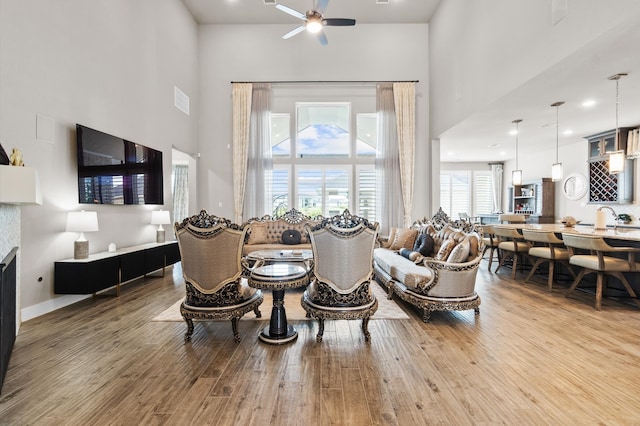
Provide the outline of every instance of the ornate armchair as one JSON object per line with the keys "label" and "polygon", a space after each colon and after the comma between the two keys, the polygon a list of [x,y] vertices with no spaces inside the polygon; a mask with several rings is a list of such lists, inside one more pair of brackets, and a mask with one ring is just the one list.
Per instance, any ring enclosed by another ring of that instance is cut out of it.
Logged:
{"label": "ornate armchair", "polygon": [[303,294],[301,303],[308,316],[319,320],[319,330],[315,341],[322,342],[325,319],[362,319],[362,328],[366,341],[370,341],[370,334],[368,330],[368,322],[377,309],[379,303],[369,288],[373,273],[373,251],[376,241],[379,227],[377,223],[371,223],[365,219],[351,214],[346,209],[343,214],[322,220],[319,224],[313,226],[307,225],[307,231],[310,236],[314,258],[311,283]]}
{"label": "ornate armchair", "polygon": [[210,215],[203,209],[199,214],[184,219],[182,223],[175,223],[175,229],[180,251],[186,291],[186,297],[179,310],[188,326],[184,341],[189,341],[194,329],[193,319],[207,320],[230,319],[235,341],[239,343],[240,339],[237,329],[237,322],[246,313],[253,310],[257,317],[261,316],[259,306],[263,301],[262,292],[248,286],[241,261],[243,244],[247,230],[245,225],[239,226],[226,219]]}

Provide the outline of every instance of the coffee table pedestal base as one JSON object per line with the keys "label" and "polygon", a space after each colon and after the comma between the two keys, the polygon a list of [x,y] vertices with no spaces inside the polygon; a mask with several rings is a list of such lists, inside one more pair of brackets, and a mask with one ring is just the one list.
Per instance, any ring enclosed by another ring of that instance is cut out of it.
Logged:
{"label": "coffee table pedestal base", "polygon": [[275,344],[283,344],[291,342],[297,339],[298,334],[294,327],[287,323],[286,313],[284,305],[284,289],[272,289],[273,301],[273,305],[270,320],[270,325],[263,328],[263,329],[259,335],[260,340],[266,343]]}
{"label": "coffee table pedestal base", "polygon": [[292,342],[296,340],[298,336],[298,334],[294,327],[289,324],[287,328],[287,333],[283,335],[270,335],[270,326],[265,326],[259,335],[259,339],[264,342],[270,344],[276,344],[274,345],[284,344]]}

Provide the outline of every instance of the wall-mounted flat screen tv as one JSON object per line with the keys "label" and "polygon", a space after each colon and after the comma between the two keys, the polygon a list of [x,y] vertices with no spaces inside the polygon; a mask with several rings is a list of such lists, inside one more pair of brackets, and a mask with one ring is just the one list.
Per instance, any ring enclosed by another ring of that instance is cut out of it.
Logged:
{"label": "wall-mounted flat screen tv", "polygon": [[77,124],[76,126],[77,136],[78,182],[79,203],[88,204],[163,204],[163,185],[162,152],[148,147]]}

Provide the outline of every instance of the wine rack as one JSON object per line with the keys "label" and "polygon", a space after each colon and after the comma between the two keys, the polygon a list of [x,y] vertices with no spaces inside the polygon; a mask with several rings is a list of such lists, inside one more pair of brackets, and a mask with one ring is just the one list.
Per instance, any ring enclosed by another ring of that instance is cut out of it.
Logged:
{"label": "wine rack", "polygon": [[620,128],[620,136],[616,141],[615,134],[615,130],[604,132],[587,137],[589,149],[589,203],[608,204],[633,203],[633,160],[629,159],[625,160],[624,171],[617,174],[609,174],[609,152],[626,149],[627,136],[629,132],[629,128]]}

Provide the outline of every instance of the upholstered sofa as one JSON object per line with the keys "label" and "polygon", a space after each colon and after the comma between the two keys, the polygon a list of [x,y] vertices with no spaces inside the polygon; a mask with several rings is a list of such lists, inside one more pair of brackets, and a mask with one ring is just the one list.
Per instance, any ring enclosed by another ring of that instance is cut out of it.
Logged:
{"label": "upholstered sofa", "polygon": [[378,282],[387,288],[389,298],[395,295],[419,309],[422,313],[422,321],[429,321],[431,313],[435,311],[467,310],[472,309],[478,314],[481,301],[475,290],[476,275],[482,255],[483,247],[481,231],[472,224],[461,221],[452,221],[441,209],[430,219],[425,218],[417,221],[408,229],[393,229],[388,238],[380,240],[380,246],[374,250],[374,273]]}
{"label": "upholstered sofa", "polygon": [[321,216],[310,218],[294,208],[281,215],[272,217],[269,214],[259,218],[253,218],[248,220],[249,229],[243,249],[243,254],[245,255],[257,250],[300,250],[304,249],[311,250],[311,244],[305,229],[306,224],[313,225],[320,222]]}

